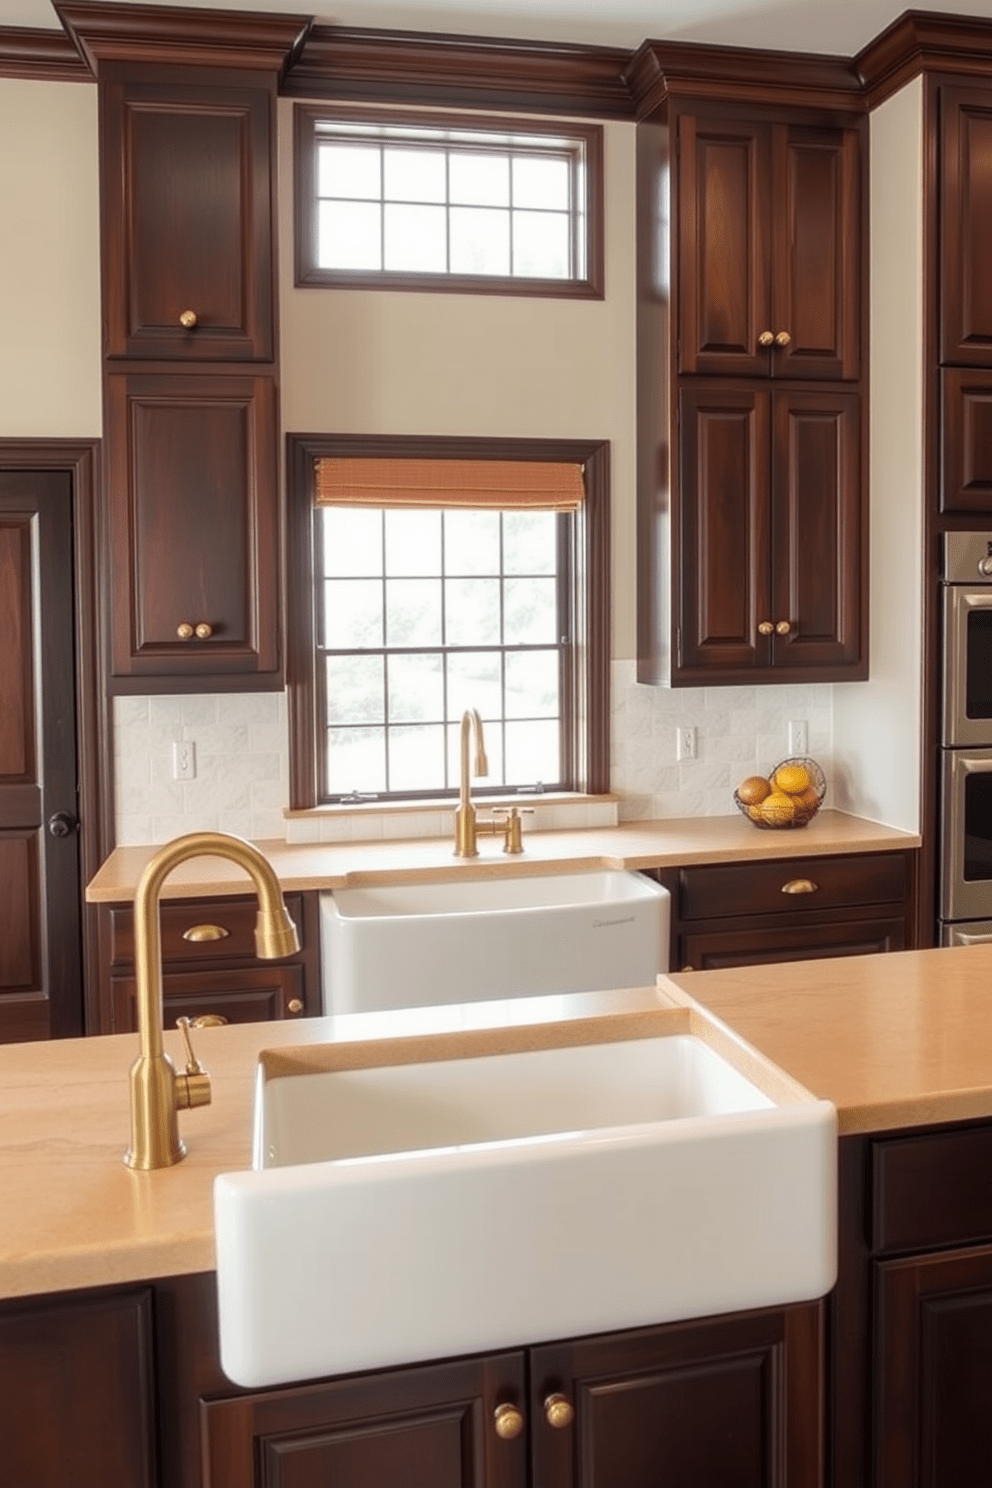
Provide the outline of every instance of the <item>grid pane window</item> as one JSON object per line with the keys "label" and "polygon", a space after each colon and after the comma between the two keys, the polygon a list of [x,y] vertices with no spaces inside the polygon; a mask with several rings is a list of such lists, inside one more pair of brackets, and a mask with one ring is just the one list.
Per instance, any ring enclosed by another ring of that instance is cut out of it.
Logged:
{"label": "grid pane window", "polygon": [[[569,643],[565,630],[569,517],[550,511],[383,510],[327,506],[315,508],[316,552],[324,566],[317,583],[324,746],[322,800],[331,801],[359,793],[406,798],[455,792],[458,788],[460,719],[465,708],[477,707],[484,721],[490,773],[473,791],[560,787],[564,783],[563,686]],[[358,554],[340,553],[352,541]],[[357,568],[361,577],[336,577]]]}
{"label": "grid pane window", "polygon": [[380,273],[384,276],[423,275],[583,282],[587,274],[588,140],[584,135],[512,134],[501,130],[351,123],[329,117],[313,119],[313,189],[315,208],[315,273]]}

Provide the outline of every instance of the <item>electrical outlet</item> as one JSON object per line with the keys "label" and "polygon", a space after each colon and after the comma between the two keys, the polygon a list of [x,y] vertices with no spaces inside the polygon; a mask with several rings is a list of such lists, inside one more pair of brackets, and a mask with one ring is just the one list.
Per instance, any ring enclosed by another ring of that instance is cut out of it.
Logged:
{"label": "electrical outlet", "polygon": [[196,778],[196,748],[195,743],[188,741],[173,741],[173,780],[178,781],[187,781]]}
{"label": "electrical outlet", "polygon": [[805,756],[808,752],[808,732],[807,721],[797,721],[789,722],[788,729],[789,742],[788,746],[790,756]]}
{"label": "electrical outlet", "polygon": [[681,761],[695,759],[697,755],[697,741],[696,728],[691,725],[677,728],[677,759]]}

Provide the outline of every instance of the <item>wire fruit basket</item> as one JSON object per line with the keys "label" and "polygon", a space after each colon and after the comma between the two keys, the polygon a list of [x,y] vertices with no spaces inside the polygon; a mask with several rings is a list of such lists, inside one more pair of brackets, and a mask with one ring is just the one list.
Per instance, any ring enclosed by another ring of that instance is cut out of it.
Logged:
{"label": "wire fruit basket", "polygon": [[756,826],[763,829],[792,829],[806,826],[820,809],[826,790],[826,779],[820,766],[812,758],[795,756],[780,761],[766,777],[754,776],[743,782],[734,793],[734,801],[740,811]]}

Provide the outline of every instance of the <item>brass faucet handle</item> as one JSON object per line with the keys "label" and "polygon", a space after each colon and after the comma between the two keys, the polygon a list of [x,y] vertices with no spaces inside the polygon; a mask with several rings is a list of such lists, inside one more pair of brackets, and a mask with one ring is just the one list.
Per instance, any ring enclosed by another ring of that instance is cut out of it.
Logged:
{"label": "brass faucet handle", "polygon": [[184,1015],[177,1020],[177,1026],[182,1034],[186,1049],[187,1059],[185,1072],[175,1074],[175,1096],[177,1109],[192,1109],[210,1104],[211,1098],[210,1077],[199,1062],[192,1047],[189,1032],[192,1021]]}
{"label": "brass faucet handle", "polygon": [[504,852],[512,854],[523,853],[522,832],[522,823],[521,819],[523,814],[534,814],[534,807],[493,807],[494,831],[502,831],[504,836]]}

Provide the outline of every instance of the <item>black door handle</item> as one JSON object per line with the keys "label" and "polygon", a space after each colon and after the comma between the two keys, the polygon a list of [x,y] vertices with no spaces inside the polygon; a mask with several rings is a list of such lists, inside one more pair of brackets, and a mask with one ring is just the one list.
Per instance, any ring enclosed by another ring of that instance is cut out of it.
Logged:
{"label": "black door handle", "polygon": [[77,830],[79,825],[78,818],[71,812],[60,811],[53,814],[48,821],[48,830],[53,837],[61,838],[69,836]]}

